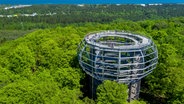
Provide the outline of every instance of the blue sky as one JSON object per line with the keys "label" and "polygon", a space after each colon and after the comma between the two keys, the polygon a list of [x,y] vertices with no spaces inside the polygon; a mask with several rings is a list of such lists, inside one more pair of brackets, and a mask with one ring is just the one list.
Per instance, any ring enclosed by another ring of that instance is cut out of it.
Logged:
{"label": "blue sky", "polygon": [[46,4],[50,3],[53,4],[51,3],[56,4],[84,4],[82,3],[87,4],[133,4],[131,3],[136,4],[147,3],[145,4],[152,3],[184,3],[184,0],[0,0],[0,4]]}

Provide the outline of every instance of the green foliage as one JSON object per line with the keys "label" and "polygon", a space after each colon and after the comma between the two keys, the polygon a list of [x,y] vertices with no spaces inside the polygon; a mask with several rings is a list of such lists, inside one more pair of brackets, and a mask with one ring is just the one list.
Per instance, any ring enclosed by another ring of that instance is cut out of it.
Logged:
{"label": "green foliage", "polygon": [[130,104],[148,104],[144,101],[142,101],[134,100],[129,103]]}
{"label": "green foliage", "polygon": [[48,80],[36,82],[25,80],[20,80],[19,82],[15,82],[8,85],[4,87],[0,90],[0,102],[3,103],[26,103],[31,104],[36,103],[34,104],[40,103],[44,103],[51,104],[55,103],[68,104],[78,103],[83,102],[77,97],[80,95],[80,91],[76,89],[70,90],[67,88],[61,88],[61,89],[57,86],[57,82],[53,82]]}
{"label": "green foliage", "polygon": [[[165,99],[164,102],[175,104],[176,103],[183,103],[183,92],[184,88],[183,83],[184,83],[183,76],[183,59],[184,55],[182,54],[184,53],[183,48],[184,44],[180,42],[183,42],[184,36],[179,34],[184,25],[183,26],[182,18],[178,18],[173,20],[173,19],[166,21],[158,21],[156,22],[157,26],[155,24],[151,27],[156,26],[157,28],[158,29],[152,28],[154,30],[149,30],[150,34],[155,41],[157,45],[158,50],[159,54],[159,59],[157,67],[153,72],[153,73],[146,78],[146,84],[148,86],[144,86],[150,94],[152,94],[160,99]],[[176,25],[179,24],[181,25]]]}
{"label": "green foliage", "polygon": [[[73,61],[76,56],[75,48],[77,48],[77,44],[80,40],[78,36],[73,34],[63,32],[62,29],[58,29],[56,33],[55,30],[41,30],[32,33],[22,38],[20,38],[11,42],[5,43],[0,48],[1,52],[0,53],[1,58],[0,63],[0,103],[26,103],[30,104],[35,103],[57,103],[70,104],[76,103],[80,104],[84,102],[78,98],[83,96],[80,90],[81,85],[80,84],[80,79],[82,78],[82,74],[80,70],[75,67],[70,65]],[[62,45],[63,40],[71,42],[67,44],[63,44]],[[69,37],[75,38],[72,42]],[[69,36],[66,39],[63,34]],[[58,38],[62,40],[62,41],[58,41]],[[66,29],[67,32],[71,29]]]}
{"label": "green foliage", "polygon": [[11,52],[8,58],[9,60],[8,69],[14,71],[16,73],[20,73],[24,71],[24,70],[28,68],[29,69],[33,68],[35,64],[35,62],[34,53],[32,52],[31,51],[25,44],[21,44],[19,45],[12,51]]}
{"label": "green foliage", "polygon": [[79,81],[80,83],[80,72],[79,74],[77,70],[79,69],[76,69],[72,68],[74,69],[70,68],[61,68],[63,69],[58,69],[54,74],[54,78],[57,83],[58,81],[58,86],[62,88],[63,87],[69,86],[67,87],[70,89],[80,88],[79,84],[80,85]]}
{"label": "green foliage", "polygon": [[84,104],[96,104],[94,100],[90,99],[87,97],[86,96],[83,100]]}
{"label": "green foliage", "polygon": [[123,84],[118,84],[117,82],[107,81],[109,80],[105,81],[104,80],[103,84],[99,85],[97,89],[97,103],[100,104],[126,104],[127,102],[128,95],[127,92],[127,86]]}
{"label": "green foliage", "polygon": [[[51,29],[38,30],[15,40],[4,42],[0,46],[0,103],[62,103],[66,104],[75,103],[79,104],[83,103],[87,104],[92,103],[116,103],[127,104],[127,86],[120,84],[115,83],[117,82],[106,81],[98,87],[97,92],[98,97],[96,102],[88,98],[83,99],[80,82],[83,77],[83,74],[80,69],[78,64],[76,52],[77,50],[77,46],[83,37],[90,32],[102,30],[123,30],[145,35],[153,39],[157,46],[159,59],[157,67],[152,74],[145,78],[141,87],[142,92],[155,97],[152,99],[147,99],[149,103],[153,104],[152,100],[156,103],[180,104],[184,103],[184,80],[183,76],[184,72],[183,68],[184,66],[184,43],[184,36],[183,32],[184,22],[184,17],[172,18],[165,20],[148,20],[136,22],[121,20],[123,19],[116,20],[110,23],[105,24],[95,23],[73,24],[65,27],[59,27]],[[146,103],[142,101],[133,101],[132,104]],[[17,30],[11,33],[13,34],[17,34]],[[1,33],[5,35],[7,31]],[[146,100],[146,97],[142,98]]]}
{"label": "green foliage", "polygon": [[17,80],[21,77],[18,75],[13,74],[12,72],[4,68],[0,67],[0,89],[12,82],[13,82]]}

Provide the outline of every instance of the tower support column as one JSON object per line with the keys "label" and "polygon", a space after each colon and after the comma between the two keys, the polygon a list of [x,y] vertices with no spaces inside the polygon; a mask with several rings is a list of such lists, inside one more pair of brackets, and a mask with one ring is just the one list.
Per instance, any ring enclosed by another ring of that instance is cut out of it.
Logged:
{"label": "tower support column", "polygon": [[128,101],[134,100],[139,98],[140,89],[141,81],[142,80],[138,80],[138,81],[130,83],[129,85],[129,89],[128,93],[129,91],[129,96]]}

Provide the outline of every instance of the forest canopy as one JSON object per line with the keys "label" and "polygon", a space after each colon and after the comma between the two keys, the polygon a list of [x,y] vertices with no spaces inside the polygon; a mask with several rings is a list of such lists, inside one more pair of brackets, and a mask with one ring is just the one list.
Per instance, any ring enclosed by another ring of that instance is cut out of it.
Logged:
{"label": "forest canopy", "polygon": [[[77,60],[77,46],[87,33],[102,30],[121,30],[130,31],[134,33],[144,35],[152,39],[157,46],[158,50],[159,61],[156,69],[148,76],[142,80],[140,99],[145,101],[134,101],[129,103],[135,104],[145,104],[146,102],[152,104],[164,103],[171,104],[180,104],[184,103],[184,64],[184,16],[175,18],[152,20],[130,21],[122,19],[118,19],[107,23],[103,23],[91,22],[79,24],[75,23],[69,24],[65,26],[58,26],[57,23],[54,29],[51,25],[48,29],[24,30],[12,28],[14,29],[0,30],[1,35],[6,37],[1,39],[0,50],[0,103],[47,103],[80,104],[82,103],[87,104],[96,103],[100,104],[113,103],[117,103],[116,101],[123,103],[128,103],[126,100],[127,94],[126,95],[127,85],[122,85],[112,81],[104,81],[97,89],[97,99],[93,100],[87,97],[83,90],[84,86],[82,82],[85,78],[86,75],[82,72]],[[14,37],[8,34],[8,30],[16,36],[16,34],[21,36]],[[4,35],[9,35],[8,38]],[[108,90],[105,92],[106,87]],[[124,93],[120,92],[124,90]],[[116,90],[113,89],[115,86]],[[0,25],[2,25],[1,21]]]}

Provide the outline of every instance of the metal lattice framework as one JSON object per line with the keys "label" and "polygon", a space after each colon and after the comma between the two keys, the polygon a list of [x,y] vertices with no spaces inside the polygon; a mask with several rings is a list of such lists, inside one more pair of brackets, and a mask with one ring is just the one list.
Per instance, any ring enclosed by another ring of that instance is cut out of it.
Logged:
{"label": "metal lattice framework", "polygon": [[156,66],[158,58],[157,49],[153,42],[148,38],[143,36],[133,34],[124,32],[110,31],[102,31],[104,32],[94,33],[88,34],[80,44],[79,47],[79,62],[84,71],[91,76],[96,79],[101,80],[115,80],[118,82],[127,83],[131,83],[132,81],[139,80],[144,77],[151,73],[152,71]]}
{"label": "metal lattice framework", "polygon": [[139,35],[129,33],[122,31],[123,32],[113,31],[102,31],[104,32],[92,33],[88,34],[83,40],[80,44],[78,50],[79,62],[82,68],[86,73],[92,77],[92,79],[95,78],[95,82],[93,79],[91,82],[92,86],[91,91],[92,89],[92,93],[95,93],[95,87],[97,87],[96,83],[99,81],[107,80],[111,80],[116,81],[120,83],[125,83],[129,85],[129,96],[128,100],[131,101],[129,100],[137,99],[139,96],[141,79],[151,73],[156,67],[156,65],[158,61],[158,54],[157,49],[155,45],[149,38]]}

